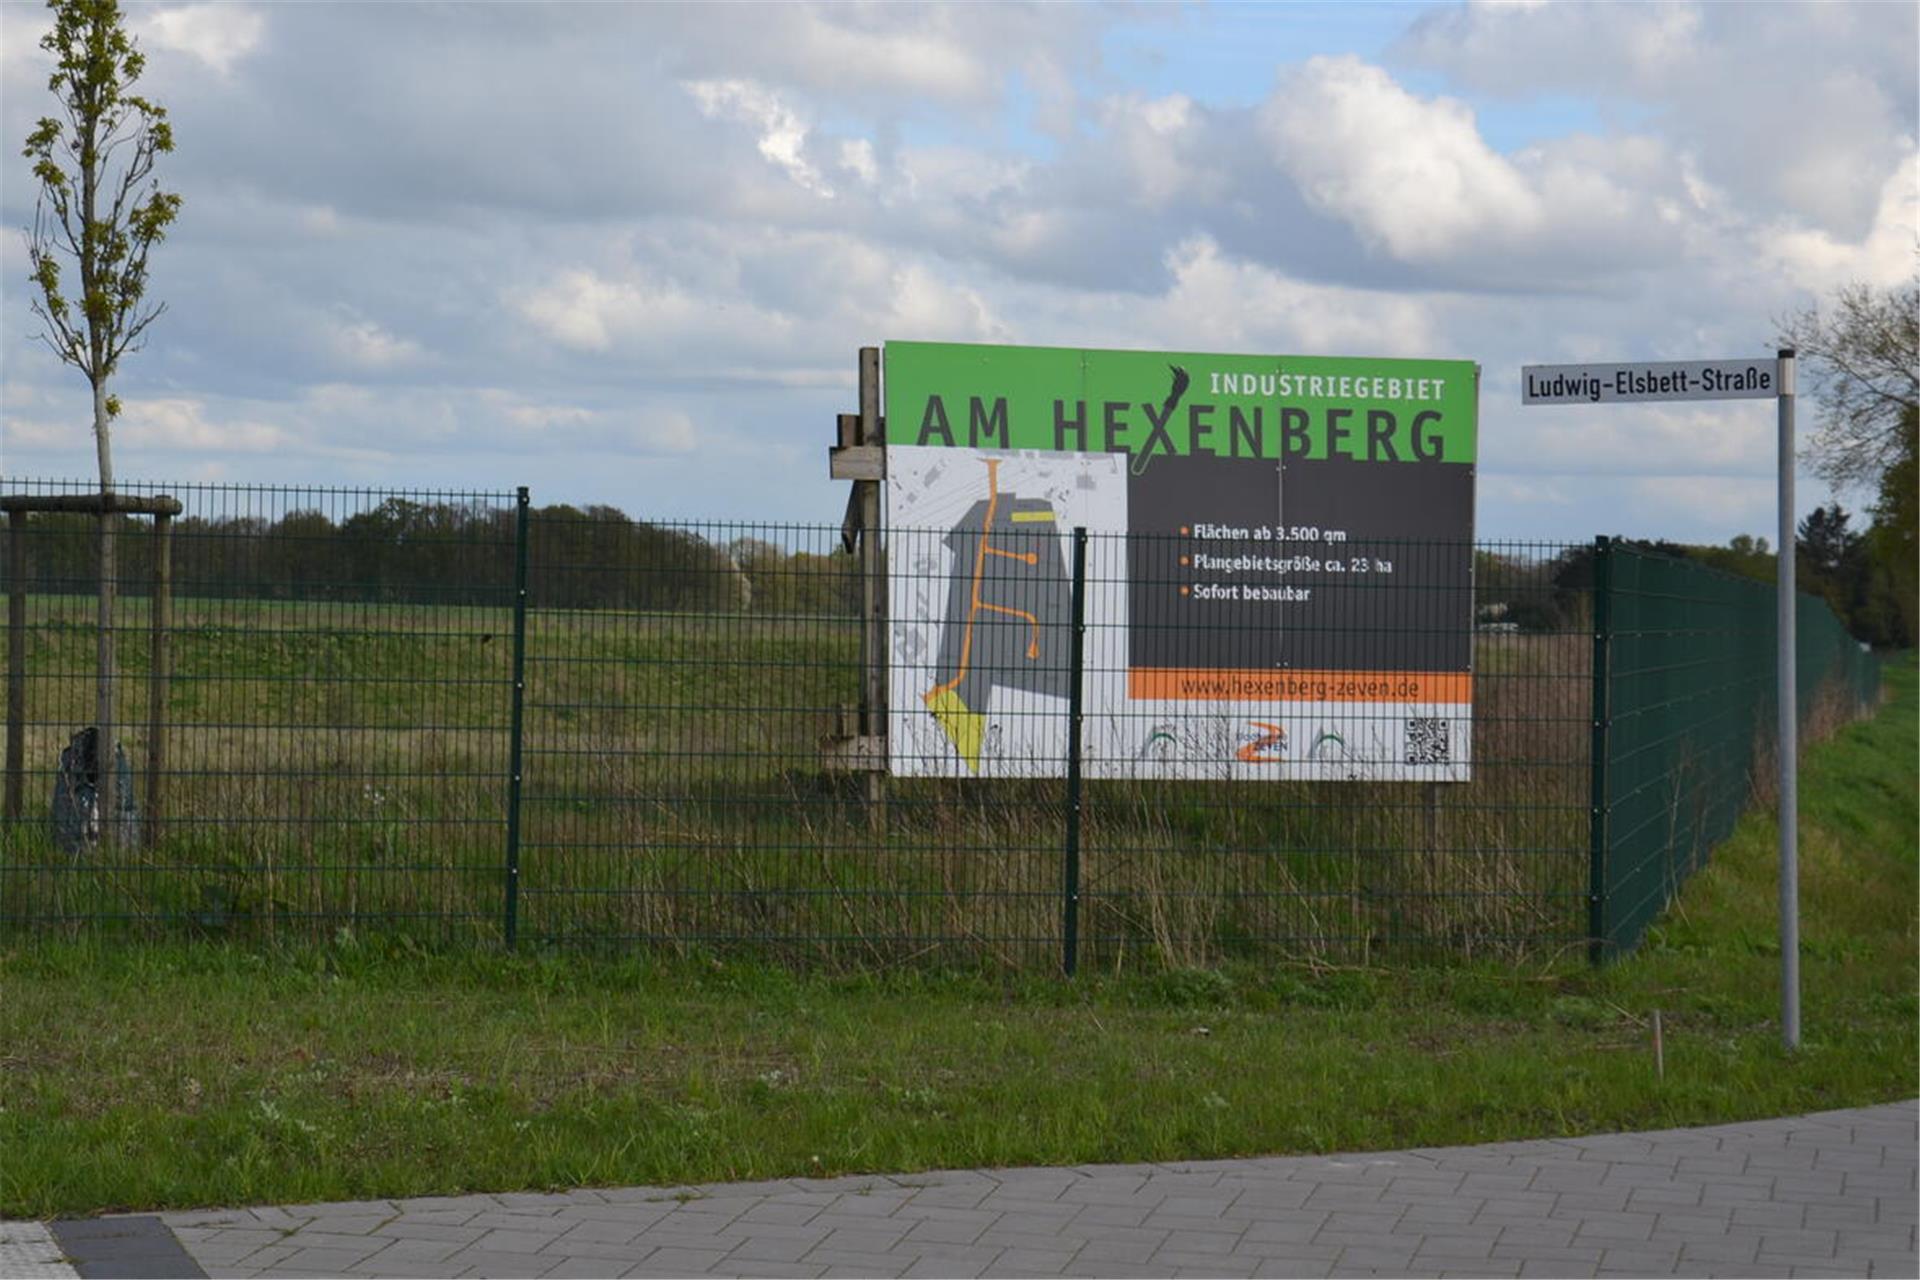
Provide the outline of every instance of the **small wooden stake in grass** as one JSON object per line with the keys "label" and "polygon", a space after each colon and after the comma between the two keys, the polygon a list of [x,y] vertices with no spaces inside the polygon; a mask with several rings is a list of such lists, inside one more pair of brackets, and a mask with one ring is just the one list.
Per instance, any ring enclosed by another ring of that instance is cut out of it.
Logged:
{"label": "small wooden stake in grass", "polygon": [[1664,1080],[1664,1053],[1661,1014],[1656,1008],[1652,1014],[1652,1025],[1653,1047],[1657,1080]]}

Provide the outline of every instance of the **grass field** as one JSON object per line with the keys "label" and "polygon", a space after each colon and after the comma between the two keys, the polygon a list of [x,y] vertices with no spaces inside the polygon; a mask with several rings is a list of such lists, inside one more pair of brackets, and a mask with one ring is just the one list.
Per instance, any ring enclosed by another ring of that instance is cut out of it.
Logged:
{"label": "grass field", "polygon": [[[1046,967],[1058,953],[1064,801],[1062,785],[893,780],[885,830],[876,834],[851,779],[821,772],[818,747],[856,697],[858,634],[846,618],[535,611],[529,613],[517,927],[529,943],[705,948],[733,940],[812,963],[892,963],[911,956]],[[91,720],[93,637],[90,599],[44,596],[29,601],[29,822],[0,834],[0,917],[18,923],[264,939],[323,938],[342,923],[434,945],[456,940],[497,943],[503,933],[512,677],[509,610],[333,602],[182,600],[175,606],[165,834],[157,845],[76,859],[53,848],[43,823],[52,763],[72,729]],[[1085,950],[1091,960],[1195,965],[1272,946],[1358,960],[1385,946],[1511,953],[1566,944],[1584,927],[1589,641],[1579,635],[1482,635],[1476,657],[1475,782],[1452,789],[1401,784],[1095,783],[1087,789],[1083,841]],[[145,601],[130,600],[121,611],[122,735],[137,772],[147,750]]]}
{"label": "grass field", "polygon": [[[1727,1121],[1912,1097],[1919,1091],[1916,929],[1916,671],[1911,655],[1888,668],[1889,704],[1809,751],[1801,777],[1804,1049],[1788,1056],[1779,1044],[1773,825],[1752,811],[1629,958],[1598,971],[1569,954],[1520,964],[1455,961],[1444,966],[1229,962],[1215,971],[1088,970],[1073,983],[1005,970],[875,966],[864,974],[801,973],[712,954],[614,961],[583,955],[504,956],[343,930],[327,945],[32,943],[0,949],[0,1216],[25,1217],[131,1209],[950,1167],[1374,1149]],[[1665,1075],[1655,1074],[1648,1027],[1656,1008],[1665,1027]]]}

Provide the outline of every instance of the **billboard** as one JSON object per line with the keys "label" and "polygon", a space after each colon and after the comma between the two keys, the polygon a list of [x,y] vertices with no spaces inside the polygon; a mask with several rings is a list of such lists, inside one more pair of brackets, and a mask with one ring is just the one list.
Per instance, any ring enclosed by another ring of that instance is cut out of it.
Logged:
{"label": "billboard", "polygon": [[1471,774],[1472,540],[1478,370],[1466,361],[1237,355],[888,343],[884,369],[889,626],[889,768],[898,775],[1030,777],[1063,773],[1070,692],[1071,529],[1087,528],[1082,768],[1088,776],[1465,781]]}

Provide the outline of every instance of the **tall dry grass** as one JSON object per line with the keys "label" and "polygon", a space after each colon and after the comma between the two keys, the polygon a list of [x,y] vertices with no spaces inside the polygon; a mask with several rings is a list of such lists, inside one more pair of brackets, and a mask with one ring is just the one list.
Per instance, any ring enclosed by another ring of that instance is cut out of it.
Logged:
{"label": "tall dry grass", "polygon": [[[1061,782],[891,781],[885,828],[875,831],[851,779],[822,772],[816,752],[855,695],[856,636],[842,620],[567,616],[534,616],[530,630],[518,883],[519,936],[535,943],[702,949],[742,945],[818,963],[896,964],[932,954],[1015,967],[1058,960],[1066,799]],[[0,833],[0,917],[9,926],[182,928],[245,935],[325,931],[350,923],[446,939],[498,940],[506,904],[510,670],[499,610],[358,612],[344,628],[294,607],[220,604],[216,617],[184,612],[171,691],[167,822],[158,844],[69,855],[53,848],[44,823],[52,759],[88,711],[86,628],[46,625],[35,632],[27,755],[34,763],[27,820]],[[1233,955],[1275,952],[1363,960],[1381,952],[1512,953],[1566,946],[1584,935],[1589,797],[1589,637],[1506,633],[1478,638],[1472,782],[1454,784],[1089,781],[1083,796],[1080,929],[1086,963],[1203,966]],[[131,717],[126,744],[138,770],[146,748],[143,717]],[[138,689],[141,636],[122,641]]]}

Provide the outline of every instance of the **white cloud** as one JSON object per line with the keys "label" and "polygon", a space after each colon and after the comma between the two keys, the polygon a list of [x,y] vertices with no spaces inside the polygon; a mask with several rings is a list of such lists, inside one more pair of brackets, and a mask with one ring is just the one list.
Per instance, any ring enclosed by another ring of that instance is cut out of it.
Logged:
{"label": "white cloud", "polygon": [[577,428],[592,422],[596,416],[593,410],[581,406],[528,402],[512,391],[498,388],[490,388],[479,392],[482,403],[493,409],[514,426],[540,432]]}
{"label": "white cloud", "polygon": [[1476,478],[1479,499],[1483,502],[1548,507],[1566,507],[1572,504],[1568,484],[1558,477],[1520,476],[1486,472],[1484,468]]}
{"label": "white cloud", "polygon": [[513,294],[511,304],[542,333],[561,346],[593,354],[643,344],[727,341],[745,332],[763,340],[769,334],[791,331],[794,319],[765,309],[727,289],[690,289],[663,279],[653,270],[634,268],[619,276],[578,268],[563,271],[551,285]]}
{"label": "white cloud", "polygon": [[979,290],[943,277],[922,263],[909,263],[890,270],[887,294],[891,299],[882,322],[889,337],[969,341],[1008,341],[1011,332]]}
{"label": "white cloud", "polygon": [[[47,62],[38,47],[39,41],[52,26],[44,7],[9,4],[0,4],[0,80],[16,75],[24,77],[30,75],[29,67]],[[37,80],[36,88],[44,88],[44,71]]]}
{"label": "white cloud", "polygon": [[612,331],[623,315],[639,307],[639,299],[631,288],[610,283],[586,270],[567,271],[550,287],[522,296],[518,306],[523,315],[557,342],[581,350],[603,352],[612,345]]}
{"label": "white cloud", "polygon": [[1475,3],[1435,8],[1416,22],[1401,42],[1404,54],[1441,67],[1492,91],[1511,94],[1528,93],[1547,86],[1585,86],[1597,80],[1611,80],[1615,89],[1655,85],[1675,70],[1676,60],[1686,57],[1702,18],[1696,7],[1687,3],[1623,6],[1569,3],[1512,5]]}
{"label": "white cloud", "polygon": [[879,180],[879,170],[872,143],[868,138],[843,140],[839,153],[841,167],[850,172],[864,184],[873,185]]}
{"label": "white cloud", "polygon": [[337,211],[329,205],[312,205],[300,209],[296,216],[298,225],[315,238],[331,238],[340,234],[342,230],[342,222]]}
{"label": "white cloud", "polygon": [[1176,199],[1203,202],[1224,188],[1223,176],[1208,169],[1200,159],[1201,114],[1192,98],[1177,93],[1151,99],[1134,96],[1107,99],[1101,106],[1101,120],[1126,166],[1133,201],[1149,208],[1164,207]]}
{"label": "white cloud", "polygon": [[690,416],[682,410],[661,408],[641,411],[632,415],[625,424],[625,435],[628,442],[642,453],[684,454],[693,452],[698,444],[698,433]]}
{"label": "white cloud", "polygon": [[1044,127],[1058,122],[1075,95],[1073,76],[1097,64],[1101,34],[1116,18],[1089,5],[907,5],[815,3],[756,7],[749,22],[715,21],[711,14],[690,6],[655,22],[668,34],[678,73],[687,78],[711,78],[748,69],[765,82],[791,85],[815,99],[887,110],[987,111],[1003,100],[1016,74],[1036,96]]}
{"label": "white cloud", "polygon": [[1514,167],[1484,144],[1467,105],[1445,98],[1423,100],[1401,88],[1385,71],[1351,56],[1313,58],[1262,107],[1261,120],[1277,161],[1316,206],[1344,220],[1399,259],[1430,262],[1475,240],[1530,234],[1542,223],[1542,203]]}
{"label": "white cloud", "polygon": [[1518,415],[1507,411],[1510,403],[1498,405],[1482,429],[1482,461],[1510,474],[1614,476],[1659,474],[1672,477],[1763,476],[1774,473],[1775,436],[1770,408],[1746,401],[1661,404],[1533,407]]}
{"label": "white cloud", "polygon": [[394,335],[373,321],[351,317],[341,317],[330,321],[328,329],[328,341],[335,355],[348,364],[370,370],[380,370],[413,363],[421,358],[423,352],[417,343]]}
{"label": "white cloud", "polygon": [[1567,3],[1527,7],[1473,5],[1432,10],[1417,20],[1396,51],[1402,58],[1446,72],[1460,87],[1520,99],[1582,97],[1641,116],[1717,185],[1733,191],[1762,218],[1785,214],[1847,240],[1858,238],[1873,217],[1883,180],[1915,146],[1917,8],[1910,4],[1776,3],[1764,5]]}
{"label": "white cloud", "polygon": [[245,420],[217,421],[208,415],[206,403],[194,397],[130,399],[124,402],[115,437],[130,449],[151,450],[158,449],[198,453],[260,453],[282,449],[290,442],[286,431],[275,424]]}
{"label": "white cloud", "polygon": [[602,455],[638,454],[645,456],[691,453],[700,442],[692,417],[684,410],[670,406],[650,405],[609,410],[579,404],[532,401],[508,389],[490,388],[477,393],[479,416],[496,416],[508,429],[508,435],[525,445],[546,450],[563,449],[591,450]]}
{"label": "white cloud", "polygon": [[77,441],[91,442],[90,424],[82,420],[62,422],[22,416],[15,410],[10,410],[0,428],[0,447],[16,451],[46,451],[70,447]]}
{"label": "white cloud", "polygon": [[976,149],[948,146],[920,146],[901,149],[897,159],[902,183],[911,199],[923,209],[935,212],[960,207],[987,205],[1022,190],[1026,178],[1035,171],[1035,163],[1023,157],[987,153]]}
{"label": "white cloud", "polygon": [[1777,519],[1775,485],[1763,477],[1744,478],[1691,475],[1677,476],[1641,476],[1630,483],[1627,500],[1616,528],[1638,537],[1688,537],[1688,530],[1702,525],[1772,537]]}
{"label": "white cloud", "polygon": [[1826,293],[1847,282],[1860,282],[1879,287],[1891,287],[1913,274],[1920,241],[1920,166],[1912,154],[1885,182],[1872,224],[1864,238],[1851,244],[1822,229],[1791,225],[1769,227],[1758,234],[1762,250],[1799,285],[1811,292]]}
{"label": "white cloud", "polygon": [[204,3],[155,10],[140,17],[135,24],[136,34],[150,47],[189,54],[222,77],[229,75],[236,64],[257,49],[266,30],[263,14],[242,4]]}
{"label": "white cloud", "polygon": [[1639,276],[1668,269],[1698,246],[1727,237],[1728,227],[1690,156],[1674,152],[1663,138],[1642,132],[1572,133],[1502,155],[1486,141],[1473,111],[1456,99],[1415,95],[1378,67],[1350,57],[1313,59],[1281,83],[1258,111],[1259,131],[1276,166],[1293,180],[1308,206],[1346,225],[1375,257],[1422,269],[1426,280],[1466,289],[1504,288],[1531,292],[1616,291],[1639,286]]}
{"label": "white cloud", "polygon": [[1413,296],[1307,284],[1261,266],[1227,257],[1210,238],[1196,237],[1177,246],[1167,255],[1173,283],[1163,302],[1162,340],[1180,345],[1207,344],[1228,349],[1310,353],[1352,353],[1407,356],[1437,354],[1438,341],[1423,301]]}
{"label": "white cloud", "polygon": [[[6,280],[29,279],[29,260],[26,237],[20,235],[0,233],[0,272]],[[22,287],[22,293],[28,292],[27,287]]]}
{"label": "white cloud", "polygon": [[757,148],[762,156],[783,170],[802,188],[824,198],[831,198],[835,192],[804,154],[809,130],[800,116],[774,93],[753,81],[741,79],[690,81],[683,86],[708,118],[729,119],[751,125],[758,130]]}
{"label": "white cloud", "polygon": [[998,75],[984,59],[955,39],[951,22],[937,9],[918,15],[928,29],[887,31],[853,25],[868,15],[834,6],[805,6],[799,14],[797,58],[813,70],[815,78],[837,71],[850,79],[876,79],[899,91],[948,98],[969,99],[983,94]]}

